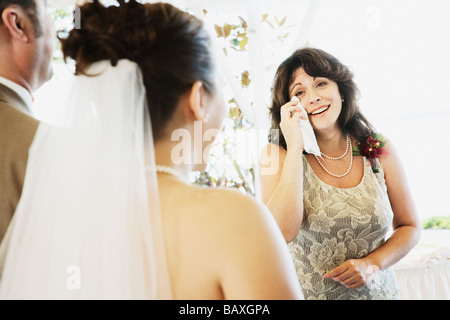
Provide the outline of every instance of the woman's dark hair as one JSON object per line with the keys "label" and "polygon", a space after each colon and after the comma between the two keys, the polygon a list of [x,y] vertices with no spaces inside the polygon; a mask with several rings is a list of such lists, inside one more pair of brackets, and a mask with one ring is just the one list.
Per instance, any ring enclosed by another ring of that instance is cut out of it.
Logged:
{"label": "woman's dark hair", "polygon": [[275,135],[269,134],[269,142],[277,144],[287,149],[286,143],[279,125],[281,120],[280,109],[283,105],[290,101],[289,91],[289,87],[294,80],[295,73],[299,68],[303,68],[306,73],[312,77],[325,77],[337,83],[341,96],[344,100],[341,112],[338,118],[338,124],[343,133],[348,133],[357,140],[360,141],[375,131],[373,127],[360,111],[357,102],[358,89],[353,80],[353,74],[349,69],[333,56],[320,49],[312,48],[303,48],[296,51],[289,57],[278,67],[274,80],[272,88],[272,100],[270,108],[271,126],[271,133],[276,133]]}
{"label": "woman's dark hair", "polygon": [[201,81],[209,94],[213,92],[213,64],[210,48],[210,38],[201,20],[169,4],[164,3],[142,4],[132,0],[127,2],[119,0],[119,6],[104,6],[97,0],[83,4],[80,8],[81,28],[71,30],[66,38],[61,40],[63,53],[65,60],[69,57],[75,60],[76,66],[76,74],[86,74],[86,70],[91,64],[101,60],[110,60],[114,67],[120,59],[127,59],[136,62],[142,71],[152,123],[153,135],[155,141],[165,135],[165,128],[175,110],[181,96],[197,81]]}

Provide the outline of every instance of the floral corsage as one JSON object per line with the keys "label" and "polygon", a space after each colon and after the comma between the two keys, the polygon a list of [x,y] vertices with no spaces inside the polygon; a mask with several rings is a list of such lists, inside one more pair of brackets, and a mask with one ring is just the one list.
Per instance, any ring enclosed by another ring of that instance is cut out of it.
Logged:
{"label": "floral corsage", "polygon": [[365,157],[369,160],[371,166],[374,173],[378,173],[380,171],[376,167],[375,159],[380,157],[381,155],[386,153],[386,150],[384,150],[385,140],[382,134],[377,133],[373,133],[361,141],[357,146],[353,147],[353,155],[361,155]]}

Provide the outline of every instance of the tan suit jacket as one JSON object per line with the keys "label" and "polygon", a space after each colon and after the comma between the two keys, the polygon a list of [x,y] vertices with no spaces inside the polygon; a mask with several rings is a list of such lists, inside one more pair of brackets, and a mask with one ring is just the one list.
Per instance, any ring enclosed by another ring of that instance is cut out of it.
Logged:
{"label": "tan suit jacket", "polygon": [[6,86],[0,84],[0,241],[3,239],[12,217],[20,198],[24,181],[29,149],[39,124],[38,120],[34,119],[30,113],[29,108],[20,96]]}

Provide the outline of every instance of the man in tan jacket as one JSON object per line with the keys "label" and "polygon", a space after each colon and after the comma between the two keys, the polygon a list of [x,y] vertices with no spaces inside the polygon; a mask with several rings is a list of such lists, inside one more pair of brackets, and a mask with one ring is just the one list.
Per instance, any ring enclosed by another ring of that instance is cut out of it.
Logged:
{"label": "man in tan jacket", "polygon": [[39,123],[31,114],[32,93],[53,76],[51,61],[56,35],[52,20],[47,11],[47,0],[0,0],[0,145],[0,241],[3,239],[20,198],[24,181],[28,155],[28,151]]}

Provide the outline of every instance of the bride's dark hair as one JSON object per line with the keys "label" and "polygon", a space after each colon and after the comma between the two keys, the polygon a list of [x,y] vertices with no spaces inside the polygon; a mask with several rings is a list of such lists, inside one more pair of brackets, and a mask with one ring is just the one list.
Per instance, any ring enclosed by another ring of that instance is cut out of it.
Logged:
{"label": "bride's dark hair", "polygon": [[87,67],[100,60],[110,60],[113,66],[121,59],[128,59],[137,63],[142,70],[152,122],[153,134],[155,140],[165,135],[164,130],[168,121],[172,117],[180,97],[197,81],[203,82],[206,91],[210,93],[214,91],[212,76],[213,63],[210,50],[211,46],[209,35],[206,31],[201,20],[169,4],[164,3],[142,4],[132,0],[127,2],[119,0],[119,6],[105,6],[97,0],[83,4],[79,8],[79,16],[81,20],[81,28],[75,28],[71,30],[66,38],[61,40],[64,59],[71,58],[75,60],[76,68],[76,74],[86,74]]}

